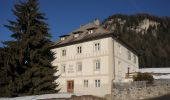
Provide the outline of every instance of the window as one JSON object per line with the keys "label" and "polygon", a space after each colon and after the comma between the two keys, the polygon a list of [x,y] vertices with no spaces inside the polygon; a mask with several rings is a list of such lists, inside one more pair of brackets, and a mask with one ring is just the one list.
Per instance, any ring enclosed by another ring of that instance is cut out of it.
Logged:
{"label": "window", "polygon": [[77,47],[77,52],[78,54],[82,53],[82,47],[80,46]]}
{"label": "window", "polygon": [[73,65],[69,65],[67,71],[69,73],[74,73],[74,69]]}
{"label": "window", "polygon": [[131,60],[131,53],[128,49],[128,59]]}
{"label": "window", "polygon": [[60,40],[63,40],[61,41],[65,40],[65,37],[61,37]]}
{"label": "window", "polygon": [[78,63],[77,64],[77,71],[80,72],[82,71],[82,63],[80,62]]}
{"label": "window", "polygon": [[75,38],[79,36],[79,34],[75,34],[74,36]]}
{"label": "window", "polygon": [[66,65],[64,64],[60,67],[62,67],[62,73],[65,73],[66,71]]}
{"label": "window", "polygon": [[84,87],[88,87],[88,80],[84,80]]}
{"label": "window", "polygon": [[64,50],[66,49],[62,50],[62,56],[66,56],[66,50]]}
{"label": "window", "polygon": [[134,63],[136,63],[136,55],[134,53],[133,57],[134,55]]}
{"label": "window", "polygon": [[130,72],[130,68],[128,66],[128,73],[127,71],[128,75]]}
{"label": "window", "polygon": [[100,83],[101,85],[100,81],[101,80],[95,80],[95,87],[100,87]]}
{"label": "window", "polygon": [[100,49],[100,43],[95,43],[94,46],[95,51],[99,51]]}
{"label": "window", "polygon": [[96,60],[95,63],[95,71],[99,71],[100,69],[100,60]]}
{"label": "window", "polygon": [[95,30],[91,29],[89,30],[88,31],[89,35],[90,34],[94,32],[94,31]]}
{"label": "window", "polygon": [[130,68],[128,66],[127,72],[127,76],[129,79],[130,73]]}
{"label": "window", "polygon": [[56,51],[55,54],[56,55],[54,55],[57,60],[57,58],[58,55]]}
{"label": "window", "polygon": [[122,64],[121,63],[121,61],[118,61],[118,65]]}
{"label": "window", "polygon": [[79,37],[82,32],[83,34],[83,31],[75,31],[77,32],[73,32],[75,38]]}
{"label": "window", "polygon": [[121,49],[121,46],[122,45],[118,44],[119,51],[120,55],[122,51]]}

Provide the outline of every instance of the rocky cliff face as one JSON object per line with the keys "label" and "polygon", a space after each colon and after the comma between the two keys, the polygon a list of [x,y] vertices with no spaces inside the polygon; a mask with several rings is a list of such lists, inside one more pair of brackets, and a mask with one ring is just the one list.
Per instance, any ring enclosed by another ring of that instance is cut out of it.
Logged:
{"label": "rocky cliff face", "polygon": [[[145,19],[144,19],[137,23],[136,25],[134,24],[126,27],[126,30],[131,31],[133,31],[137,33],[142,33],[143,34],[147,32],[150,26],[151,27],[155,27],[156,31],[157,29],[160,24],[159,22],[154,21],[147,18]],[[113,31],[116,31],[117,27],[120,26],[122,30],[124,26],[125,27],[127,20],[119,18],[114,18],[116,19],[112,19],[108,21],[106,21],[103,25],[105,28],[110,29]]]}
{"label": "rocky cliff face", "polygon": [[102,26],[103,27],[109,30],[113,31],[113,33],[118,35],[119,37],[120,38],[129,43],[129,45],[130,45],[139,51],[140,51],[141,55],[139,61],[140,59],[140,67],[164,67],[169,66],[170,68],[170,17],[159,17],[147,14],[143,14],[129,15],[115,14],[117,15],[113,15],[107,18],[103,21]]}
{"label": "rocky cliff face", "polygon": [[154,31],[151,33],[154,33],[158,31],[162,24],[164,28],[165,27],[168,27],[168,24],[170,24],[164,21],[168,20],[169,22],[170,18],[168,17],[158,17],[147,14],[142,14],[132,15],[128,16],[130,15],[126,15],[116,14],[118,15],[113,15],[104,20],[103,24],[101,25],[107,29],[112,30],[114,32],[126,30],[127,31],[132,31],[138,33],[142,33],[142,34],[146,33],[151,30]]}

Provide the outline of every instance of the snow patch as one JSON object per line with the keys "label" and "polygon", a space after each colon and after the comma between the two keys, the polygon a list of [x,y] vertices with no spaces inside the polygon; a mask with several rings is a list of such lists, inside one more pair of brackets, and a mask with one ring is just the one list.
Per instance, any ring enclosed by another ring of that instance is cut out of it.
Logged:
{"label": "snow patch", "polygon": [[9,98],[0,98],[0,100],[33,100],[44,99],[57,98],[71,98],[72,95],[80,96],[83,94],[75,94],[69,93],[71,94],[67,93],[59,93],[57,94],[48,94],[40,95],[26,96],[21,97]]}
{"label": "snow patch", "polygon": [[156,79],[170,79],[170,68],[143,68],[138,70],[140,71],[138,72],[147,73],[145,72],[149,73],[152,73],[155,80]]}
{"label": "snow patch", "polygon": [[169,73],[170,75],[170,68],[143,68],[139,69],[139,72],[145,73],[143,72],[154,73],[167,73],[168,74]]}

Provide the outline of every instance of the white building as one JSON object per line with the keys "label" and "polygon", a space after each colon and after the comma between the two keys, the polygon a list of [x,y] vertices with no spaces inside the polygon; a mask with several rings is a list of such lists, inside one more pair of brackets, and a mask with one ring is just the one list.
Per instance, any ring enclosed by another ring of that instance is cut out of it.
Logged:
{"label": "white building", "polygon": [[52,50],[56,53],[55,57],[57,58],[53,61],[53,65],[57,66],[59,71],[56,73],[61,75],[59,79],[56,81],[60,83],[61,92],[66,92],[79,93],[100,96],[104,96],[111,93],[112,83],[115,82],[126,82],[127,80],[127,73],[130,73],[137,72],[139,68],[138,67],[138,56],[135,50],[133,49],[124,42],[118,38],[111,32],[102,28],[103,27],[99,26],[99,22],[100,21],[96,20],[95,21],[90,23],[86,25],[80,26],[80,28],[72,32],[67,35],[61,36],[59,40],[56,43]]}

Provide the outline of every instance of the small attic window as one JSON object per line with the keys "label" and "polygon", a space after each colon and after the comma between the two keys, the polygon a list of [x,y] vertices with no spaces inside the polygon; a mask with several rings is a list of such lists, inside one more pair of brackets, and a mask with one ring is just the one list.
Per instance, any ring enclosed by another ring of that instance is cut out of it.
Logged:
{"label": "small attic window", "polygon": [[94,30],[88,30],[89,35],[90,34],[94,33]]}
{"label": "small attic window", "polygon": [[61,37],[60,40],[65,40],[65,37]]}
{"label": "small attic window", "polygon": [[78,37],[79,35],[80,34],[75,34],[74,37]]}
{"label": "small attic window", "polygon": [[73,32],[75,39],[77,37],[82,33],[84,32],[82,31],[75,31],[77,32]]}
{"label": "small attic window", "polygon": [[97,28],[95,27],[87,29],[88,30],[88,34],[90,34],[94,33]]}
{"label": "small attic window", "polygon": [[69,35],[62,35],[64,36],[60,36],[60,40],[62,41],[66,39]]}

